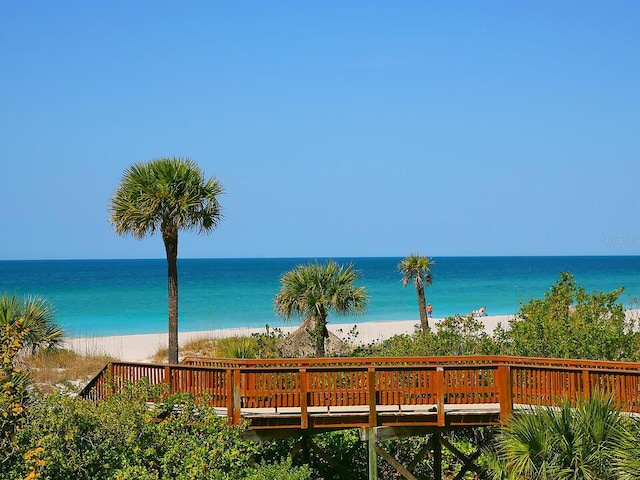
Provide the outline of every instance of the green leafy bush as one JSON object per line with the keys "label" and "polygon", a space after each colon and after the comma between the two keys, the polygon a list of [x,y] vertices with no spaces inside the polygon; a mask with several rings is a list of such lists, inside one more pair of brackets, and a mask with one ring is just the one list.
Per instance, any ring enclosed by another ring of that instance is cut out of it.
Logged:
{"label": "green leafy bush", "polygon": [[[137,385],[128,385],[121,394],[115,395],[97,405],[84,400],[55,393],[30,407],[19,423],[12,440],[12,452],[0,466],[0,478],[15,479],[27,478],[90,480],[108,479],[179,480],[234,480],[257,477],[262,468],[255,468],[259,457],[259,444],[243,439],[246,426],[230,427],[226,418],[217,416],[214,409],[186,394],[170,396],[163,404],[158,406],[148,403],[147,399],[157,395],[151,386],[142,382]],[[309,478],[304,468],[297,469],[280,460],[270,465],[267,459],[263,459],[266,475],[280,471],[278,478],[302,479]]]}
{"label": "green leafy bush", "polygon": [[561,273],[560,278],[541,299],[534,299],[523,305],[511,324],[508,333],[508,342],[505,353],[521,356],[559,358],[571,358],[613,360],[637,360],[639,356],[640,337],[634,319],[625,315],[624,306],[617,301],[623,287],[609,293],[599,292],[588,293],[583,287],[578,286],[570,273]]}

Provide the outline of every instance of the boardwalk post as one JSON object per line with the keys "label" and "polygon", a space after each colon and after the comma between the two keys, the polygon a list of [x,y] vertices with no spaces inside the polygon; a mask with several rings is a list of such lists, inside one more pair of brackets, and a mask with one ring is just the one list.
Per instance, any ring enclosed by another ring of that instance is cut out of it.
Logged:
{"label": "boardwalk post", "polygon": [[238,425],[241,420],[241,394],[242,396],[241,387],[241,372],[239,368],[235,368],[233,371],[233,421],[234,425]]}
{"label": "boardwalk post", "polygon": [[168,387],[168,394],[170,395],[174,393],[173,385],[171,377],[171,369],[169,365],[164,366],[164,375],[165,383],[167,383]]}
{"label": "boardwalk post", "polygon": [[437,404],[437,422],[438,426],[444,426],[446,421],[445,418],[445,376],[444,367],[438,366],[436,369],[436,376],[435,381]]}
{"label": "boardwalk post", "polygon": [[369,424],[366,429],[367,433],[368,449],[368,460],[369,480],[378,480],[377,456],[376,447],[377,406],[376,383],[376,376],[375,367],[369,366],[367,370],[367,377],[369,401]]}
{"label": "boardwalk post", "polygon": [[369,480],[378,480],[377,452],[376,451],[376,440],[375,427],[370,426],[366,428],[368,445],[368,466]]}
{"label": "boardwalk post", "polygon": [[308,414],[308,383],[307,368],[300,368],[300,398],[299,400],[301,412],[301,429],[308,429],[308,421],[309,423]]}
{"label": "boardwalk post", "polygon": [[497,376],[497,383],[500,407],[500,421],[503,425],[511,414],[513,409],[513,398],[511,368],[509,364],[498,365]]}
{"label": "boardwalk post", "polygon": [[582,372],[583,394],[583,398],[587,400],[591,399],[591,392],[590,371],[587,369],[583,369]]}
{"label": "boardwalk post", "polygon": [[376,377],[375,367],[369,366],[368,369],[368,375],[367,379],[368,383],[369,401],[369,427],[372,428],[377,426],[377,412]]}
{"label": "boardwalk post", "polygon": [[440,439],[440,432],[436,431],[432,436],[432,443],[434,456],[433,471],[433,475],[435,480],[442,480],[442,451]]}
{"label": "boardwalk post", "polygon": [[[108,394],[113,393],[114,385],[114,367],[113,362],[109,362],[107,368],[108,376],[106,380],[102,378],[102,392],[104,393],[105,399]],[[97,395],[96,400],[101,397]],[[97,394],[97,388],[96,391]]]}
{"label": "boardwalk post", "polygon": [[227,416],[229,424],[232,425],[234,417],[234,399],[233,376],[233,370],[227,368],[226,373],[226,386]]}

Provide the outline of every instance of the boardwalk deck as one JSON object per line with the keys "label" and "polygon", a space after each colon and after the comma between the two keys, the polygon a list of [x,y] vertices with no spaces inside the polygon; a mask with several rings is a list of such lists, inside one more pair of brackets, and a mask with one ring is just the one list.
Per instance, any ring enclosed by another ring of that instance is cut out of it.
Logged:
{"label": "boardwalk deck", "polygon": [[514,405],[556,405],[568,398],[572,403],[596,393],[611,394],[624,411],[640,413],[640,364],[633,363],[495,356],[469,357],[338,358],[255,360],[188,358],[178,365],[128,363],[114,362],[107,365],[83,390],[82,397],[99,400],[129,381],[134,382],[144,378],[153,384],[167,384],[170,392],[187,392],[207,396],[209,402],[235,424],[243,418],[249,420],[251,429],[324,429],[389,426],[453,427],[458,426],[497,425],[512,413]]}

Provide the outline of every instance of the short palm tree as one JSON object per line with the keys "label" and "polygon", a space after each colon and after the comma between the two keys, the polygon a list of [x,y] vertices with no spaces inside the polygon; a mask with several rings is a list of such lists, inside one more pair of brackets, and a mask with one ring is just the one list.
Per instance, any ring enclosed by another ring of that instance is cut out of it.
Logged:
{"label": "short palm tree", "polygon": [[613,464],[618,480],[636,480],[640,478],[640,444],[637,439],[640,439],[640,419],[633,416],[628,418],[626,424],[627,428],[618,435],[614,450],[614,460]]}
{"label": "short palm tree", "polygon": [[503,428],[498,443],[498,454],[503,463],[504,471],[498,478],[511,478],[525,480],[556,480],[567,479],[602,480],[622,478],[614,469],[618,440],[628,427],[627,420],[613,404],[611,397],[596,397],[580,401],[575,408],[568,402],[564,402],[559,408],[545,407],[534,408],[531,412],[514,415]]}
{"label": "short palm tree", "polygon": [[200,168],[191,159],[172,157],[137,163],[124,172],[120,184],[111,200],[110,207],[110,220],[119,235],[131,234],[139,240],[159,230],[164,243],[168,267],[168,318],[169,322],[168,355],[170,363],[178,363],[178,274],[177,270],[178,236],[180,230],[189,230],[201,233],[208,233],[218,226],[222,216],[218,197],[224,193],[222,184],[213,177],[206,179]]}
{"label": "short palm tree", "polygon": [[58,347],[63,343],[64,331],[54,320],[54,309],[48,302],[40,298],[29,296],[22,299],[15,295],[5,296],[0,297],[0,327],[17,324],[20,320],[21,329],[26,331],[23,342],[23,350],[32,353],[40,349]]}
{"label": "short palm tree", "polygon": [[357,273],[351,264],[345,267],[332,260],[324,264],[316,262],[298,266],[293,270],[286,273],[281,277],[281,290],[275,295],[274,306],[277,315],[288,319],[295,315],[304,318],[303,328],[309,328],[316,355],[320,357],[325,355],[325,341],[329,335],[327,328],[327,318],[330,312],[334,312],[339,315],[357,315],[365,312],[368,304],[368,298],[365,288],[353,285],[357,278]]}
{"label": "short palm tree", "polygon": [[422,332],[427,332],[429,328],[425,290],[432,283],[431,266],[435,263],[432,259],[422,255],[411,254],[398,264],[398,268],[402,276],[402,282],[405,287],[412,281],[416,289],[421,326]]}

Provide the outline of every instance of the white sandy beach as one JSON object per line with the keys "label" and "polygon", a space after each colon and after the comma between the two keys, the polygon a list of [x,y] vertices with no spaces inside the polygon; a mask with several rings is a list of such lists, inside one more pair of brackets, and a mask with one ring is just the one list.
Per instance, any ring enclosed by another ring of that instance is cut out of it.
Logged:
{"label": "white sandy beach", "polygon": [[[168,333],[147,334],[114,336],[77,338],[67,339],[67,346],[78,353],[83,354],[108,354],[115,358],[129,362],[144,362],[149,360],[159,348],[166,348],[168,341]],[[355,324],[358,334],[356,339],[357,343],[364,344],[383,340],[398,334],[412,334],[420,320],[358,322],[339,324],[328,323],[328,329],[343,339],[347,337],[349,332]],[[193,339],[202,338],[238,336],[246,336],[259,332],[265,332],[264,328],[236,328],[194,332],[179,332],[179,346]],[[509,321],[514,315],[485,316],[479,319],[484,323],[486,332],[491,333],[500,322],[503,327],[508,327]],[[282,328],[283,332],[287,333],[296,329],[298,324]],[[443,319],[434,318],[429,321],[432,325]]]}

